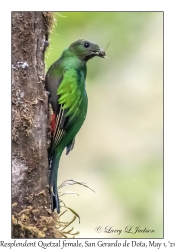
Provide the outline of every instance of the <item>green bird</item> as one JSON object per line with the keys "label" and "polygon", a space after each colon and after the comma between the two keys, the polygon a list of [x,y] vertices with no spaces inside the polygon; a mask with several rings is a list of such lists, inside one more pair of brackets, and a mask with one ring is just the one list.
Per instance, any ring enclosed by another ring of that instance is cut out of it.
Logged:
{"label": "green bird", "polygon": [[103,49],[100,48],[97,44],[83,39],[79,39],[73,43],[66,49],[63,52],[60,58],[54,63],[50,67],[46,75],[45,83],[46,89],[49,94],[49,102],[51,105],[53,112],[51,119],[51,131],[52,137],[50,146],[48,150],[48,155],[50,171],[50,179],[49,188],[51,196],[51,208],[53,212],[56,208],[57,213],[60,213],[60,207],[57,186],[57,179],[59,162],[63,151],[66,147],[66,155],[73,149],[76,135],[80,129],[86,117],[88,101],[85,84],[87,69],[86,63],[90,59],[96,56],[104,58],[106,55]]}

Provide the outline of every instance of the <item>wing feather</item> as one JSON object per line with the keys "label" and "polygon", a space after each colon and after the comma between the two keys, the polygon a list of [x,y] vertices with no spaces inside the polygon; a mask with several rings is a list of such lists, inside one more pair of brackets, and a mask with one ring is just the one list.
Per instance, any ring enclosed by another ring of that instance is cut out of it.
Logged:
{"label": "wing feather", "polygon": [[[81,74],[74,69],[66,69],[63,74],[62,80],[59,85],[57,89],[57,111],[55,121],[56,125],[51,144],[50,148],[50,152],[53,152],[55,149],[59,144],[66,133],[67,131],[68,126],[78,114],[80,110],[79,109],[82,100],[81,87],[81,80],[79,76]],[[67,153],[71,150],[72,150],[74,144],[74,140],[71,140],[73,141],[69,143]]]}

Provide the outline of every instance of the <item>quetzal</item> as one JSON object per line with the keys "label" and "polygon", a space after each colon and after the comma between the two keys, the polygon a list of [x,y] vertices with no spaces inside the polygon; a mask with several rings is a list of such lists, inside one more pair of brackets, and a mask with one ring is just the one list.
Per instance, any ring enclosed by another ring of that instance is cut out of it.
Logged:
{"label": "quetzal", "polygon": [[66,155],[73,149],[75,141],[75,137],[83,123],[86,117],[88,101],[85,85],[85,81],[87,72],[87,68],[86,64],[88,60],[96,56],[104,58],[106,54],[97,44],[83,39],[79,39],[73,43],[66,49],[63,52],[60,58],[54,63],[50,67],[46,75],[45,83],[46,89],[49,93],[49,99],[53,112],[51,119],[51,130],[52,134],[51,143],[48,151],[48,155],[50,170],[50,184],[49,182],[51,198],[51,207],[52,211],[56,210],[58,214],[60,211],[60,207],[57,186],[57,177],[60,158],[64,149],[66,148]]}

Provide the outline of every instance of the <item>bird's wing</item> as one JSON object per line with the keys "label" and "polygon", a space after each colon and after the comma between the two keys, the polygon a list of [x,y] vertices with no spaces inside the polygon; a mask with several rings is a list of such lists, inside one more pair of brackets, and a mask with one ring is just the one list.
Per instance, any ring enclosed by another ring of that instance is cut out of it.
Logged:
{"label": "bird's wing", "polygon": [[[80,85],[81,78],[78,71],[74,69],[68,69],[68,68],[64,71],[62,80],[58,87],[57,92],[58,101],[57,104],[57,111],[55,121],[55,128],[51,145],[51,151],[53,152],[54,149],[58,146],[69,127],[73,122],[75,117],[77,117],[77,116],[79,112],[79,108],[82,101],[82,95]],[[74,144],[74,140],[68,144],[67,153],[72,149]]]}

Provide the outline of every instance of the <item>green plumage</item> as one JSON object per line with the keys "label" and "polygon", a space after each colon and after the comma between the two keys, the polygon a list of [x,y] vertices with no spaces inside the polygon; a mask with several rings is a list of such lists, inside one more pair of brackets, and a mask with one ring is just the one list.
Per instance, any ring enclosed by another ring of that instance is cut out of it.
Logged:
{"label": "green plumage", "polygon": [[86,62],[95,56],[105,57],[105,53],[98,45],[83,39],[81,39],[76,41],[65,50],[63,52],[61,56],[49,69],[46,75],[46,89],[49,93],[49,101],[51,104],[54,114],[54,118],[52,130],[52,136],[50,148],[48,149],[48,153],[50,169],[50,183],[51,203],[52,211],[56,210],[59,214],[60,208],[57,187],[57,179],[59,160],[64,149],[67,148],[66,155],[72,150],[75,142],[75,137],[82,125],[86,117],[88,101],[85,86],[86,73],[87,71]]}
{"label": "green plumage", "polygon": [[71,120],[77,115],[80,110],[81,105],[83,100],[83,96],[82,94],[85,90],[85,85],[84,87],[85,80],[85,76],[83,71],[81,72],[81,76],[78,76],[77,72],[78,71],[72,68],[73,69],[66,69],[64,74],[63,77],[61,84],[57,90],[57,95],[61,96],[60,97],[58,101],[59,104],[63,104],[63,109],[68,109],[68,111],[65,116],[70,116],[70,120]]}

